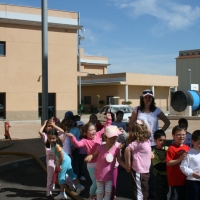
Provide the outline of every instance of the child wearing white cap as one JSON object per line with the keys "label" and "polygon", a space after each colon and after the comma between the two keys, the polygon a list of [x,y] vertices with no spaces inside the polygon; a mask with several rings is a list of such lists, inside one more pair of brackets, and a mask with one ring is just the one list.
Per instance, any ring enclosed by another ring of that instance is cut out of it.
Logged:
{"label": "child wearing white cap", "polygon": [[104,138],[106,143],[101,145],[97,146],[96,150],[92,155],[88,155],[85,159],[86,162],[90,162],[93,158],[97,157],[97,161],[95,171],[95,176],[97,184],[97,199],[100,200],[110,200],[111,195],[112,191],[113,171],[115,166],[116,160],[117,158],[117,160],[121,166],[125,168],[125,163],[121,160],[120,153],[120,149],[115,146],[116,141],[118,136],[120,132],[116,125],[115,127],[114,125],[110,125],[105,129]]}

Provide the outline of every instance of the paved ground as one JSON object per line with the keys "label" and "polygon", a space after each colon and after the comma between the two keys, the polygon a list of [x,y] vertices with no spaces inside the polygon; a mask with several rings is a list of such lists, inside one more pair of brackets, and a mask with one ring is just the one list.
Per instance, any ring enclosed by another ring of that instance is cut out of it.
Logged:
{"label": "paved ground", "polygon": [[[25,199],[23,198],[35,200],[44,199],[48,199],[45,195],[46,175],[40,166],[35,162],[31,160],[26,160],[29,158],[26,156],[4,155],[0,155],[0,199]],[[26,152],[31,153],[37,156],[44,156],[45,154],[44,147],[42,139],[39,138],[38,131],[40,127],[40,121],[27,121],[25,122],[10,122],[12,127],[10,131],[13,142],[12,146],[2,149],[10,144],[9,141],[3,139],[4,131],[3,122],[0,122],[0,152]],[[119,172],[117,192],[117,200],[124,199],[130,199],[132,195],[131,194],[131,185],[128,174],[122,168]],[[199,120],[189,120],[189,127],[188,131],[192,132],[195,130],[200,129],[200,125]],[[82,184],[86,186],[86,190],[80,195],[84,198],[88,198],[88,191],[90,184],[90,180],[87,173],[87,169],[86,172],[87,181]],[[173,127],[177,124],[177,120],[171,120],[171,124],[168,130],[166,131],[168,139],[171,139],[171,131]],[[82,121],[87,122],[89,118],[89,115],[83,116]],[[24,159],[27,161],[20,165],[18,161]],[[54,194],[56,195],[58,191],[58,187]],[[162,123],[160,123],[160,127],[162,127]]]}

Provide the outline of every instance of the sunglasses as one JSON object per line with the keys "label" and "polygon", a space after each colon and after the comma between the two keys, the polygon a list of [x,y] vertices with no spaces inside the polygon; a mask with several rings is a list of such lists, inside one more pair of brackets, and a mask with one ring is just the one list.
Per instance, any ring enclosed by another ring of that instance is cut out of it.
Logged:
{"label": "sunglasses", "polygon": [[143,96],[145,94],[152,94],[153,96],[153,92],[150,90],[146,90],[142,92]]}

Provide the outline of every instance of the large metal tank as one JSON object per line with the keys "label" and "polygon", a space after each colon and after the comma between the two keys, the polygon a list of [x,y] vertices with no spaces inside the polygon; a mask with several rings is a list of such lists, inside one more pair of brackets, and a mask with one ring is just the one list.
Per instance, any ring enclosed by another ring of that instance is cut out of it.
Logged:
{"label": "large metal tank", "polygon": [[182,112],[182,111],[186,110],[187,106],[192,106],[192,111],[195,111],[200,110],[200,93],[197,91],[192,90],[189,90],[185,91],[176,91],[172,96],[171,101],[171,105],[174,110],[178,112]]}

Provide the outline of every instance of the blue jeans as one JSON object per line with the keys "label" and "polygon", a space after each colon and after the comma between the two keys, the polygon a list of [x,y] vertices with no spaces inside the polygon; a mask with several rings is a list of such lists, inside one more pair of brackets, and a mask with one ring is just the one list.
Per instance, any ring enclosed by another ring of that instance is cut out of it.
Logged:
{"label": "blue jeans", "polygon": [[95,195],[97,190],[97,186],[95,176],[94,178],[95,171],[95,167],[93,168],[89,168],[87,167],[90,177],[92,181],[92,184],[90,188],[90,195]]}

